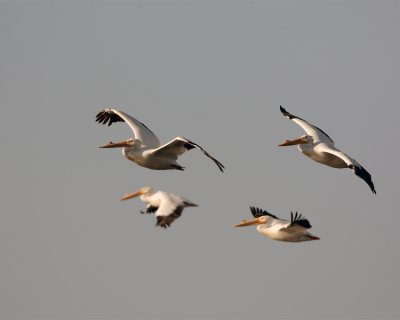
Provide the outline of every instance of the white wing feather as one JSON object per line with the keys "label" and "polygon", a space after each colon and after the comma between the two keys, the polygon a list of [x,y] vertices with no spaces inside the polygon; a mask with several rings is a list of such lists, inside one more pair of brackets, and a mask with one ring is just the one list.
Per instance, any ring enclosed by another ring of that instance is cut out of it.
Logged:
{"label": "white wing feather", "polygon": [[280,109],[283,115],[291,120],[301,127],[307,134],[308,135],[313,137],[314,141],[315,142],[320,141],[328,144],[333,146],[334,142],[324,131],[317,127],[311,124],[305,120],[294,115],[288,112],[281,106],[280,105]]}
{"label": "white wing feather", "polygon": [[335,148],[331,146],[326,145],[325,143],[321,143],[315,147],[315,151],[319,153],[323,153],[331,155],[337,158],[337,161],[341,161],[344,162],[345,166],[343,167],[347,167],[351,164],[358,166],[360,166],[360,164],[355,160],[350,157],[346,154]]}
{"label": "white wing feather", "polygon": [[183,206],[183,199],[175,195],[166,192],[160,191],[158,191],[157,194],[160,200],[160,205],[156,213],[156,216],[168,216],[175,212],[178,207]]}
{"label": "white wing feather", "polygon": [[313,137],[314,141],[320,141],[334,145],[334,142],[324,133],[318,128],[312,125],[306,121],[302,119],[298,118],[293,118],[292,121],[299,125],[307,134],[308,135]]}
{"label": "white wing feather", "polygon": [[149,147],[156,148],[160,147],[160,142],[157,136],[144,124],[133,117],[120,110],[108,108],[104,110],[104,112],[113,113],[117,115],[123,119],[126,124],[130,127],[134,134],[135,139],[141,140],[143,144]]}
{"label": "white wing feather", "polygon": [[156,156],[164,157],[169,158],[175,160],[177,160],[177,158],[188,150],[185,146],[188,142],[187,140],[179,137],[176,138],[152,151],[152,154]]}

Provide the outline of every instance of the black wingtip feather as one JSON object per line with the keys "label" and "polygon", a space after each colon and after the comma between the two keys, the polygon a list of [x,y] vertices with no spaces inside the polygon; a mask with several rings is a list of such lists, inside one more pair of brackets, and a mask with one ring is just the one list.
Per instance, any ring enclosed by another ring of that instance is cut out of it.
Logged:
{"label": "black wingtip feather", "polygon": [[157,216],[156,219],[157,219],[156,226],[159,226],[165,228],[170,227],[170,226],[174,221],[180,217],[183,210],[183,208],[179,207],[174,212],[167,216]]}
{"label": "black wingtip feather", "polygon": [[311,228],[312,227],[308,220],[301,215],[297,211],[293,217],[293,212],[291,212],[291,225],[297,224],[298,225],[307,229]]}
{"label": "black wingtip feather", "polygon": [[184,146],[187,150],[191,150],[192,149],[196,147],[192,144],[190,143],[189,143],[185,143]]}
{"label": "black wingtip feather", "polygon": [[290,119],[297,118],[297,117],[286,111],[286,109],[281,106],[280,105],[280,110],[284,116],[288,117]]}
{"label": "black wingtip feather", "polygon": [[263,209],[256,207],[250,206],[250,210],[255,219],[256,218],[267,215],[272,217],[276,219],[278,219],[278,217],[270,213]]}
{"label": "black wingtip feather", "polygon": [[376,190],[375,189],[373,181],[372,183],[372,178],[368,171],[364,168],[361,166],[359,166],[349,165],[349,168],[353,170],[355,174],[366,182],[370,188],[373,193],[376,194]]}
{"label": "black wingtip feather", "polygon": [[212,159],[222,173],[224,172],[225,166],[215,158],[212,156],[204,149],[199,145],[196,143],[185,138],[183,138],[186,142],[184,146],[187,150],[192,150],[190,149],[196,148],[200,149],[203,153],[204,154],[211,159]]}
{"label": "black wingtip feather", "polygon": [[115,122],[124,122],[124,120],[118,115],[114,113],[110,110],[103,110],[96,115],[96,122],[97,122],[104,125],[105,124],[108,122],[108,126]]}

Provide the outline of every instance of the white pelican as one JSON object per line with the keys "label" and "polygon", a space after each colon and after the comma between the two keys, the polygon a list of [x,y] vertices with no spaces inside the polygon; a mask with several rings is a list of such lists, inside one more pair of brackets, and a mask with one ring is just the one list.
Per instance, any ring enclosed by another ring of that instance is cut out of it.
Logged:
{"label": "white pelican", "polygon": [[253,225],[257,225],[257,231],[265,236],[274,240],[289,242],[298,242],[314,240],[319,240],[319,237],[313,235],[307,232],[307,229],[311,228],[309,221],[296,212],[295,216],[291,211],[291,221],[281,219],[262,209],[254,207],[249,207],[255,219],[247,221],[245,219],[234,227],[240,227]]}
{"label": "white pelican", "polygon": [[300,126],[307,134],[293,140],[287,140],[278,146],[282,146],[298,145],[298,149],[305,155],[315,161],[334,168],[351,168],[356,175],[364,180],[369,186],[374,194],[376,194],[375,188],[370,175],[358,162],[336,148],[334,142],[324,131],[302,119],[289,113],[280,105],[280,110],[282,114]]}
{"label": "white pelican", "polygon": [[140,199],[147,204],[145,211],[140,211],[142,214],[147,213],[155,213],[157,220],[156,226],[159,226],[165,228],[169,227],[172,222],[176,219],[179,218],[182,212],[185,207],[194,207],[199,206],[190,201],[174,194],[162,191],[155,191],[150,187],[144,187],[132,193],[126,194],[120,199],[121,201],[129,199],[140,195]]}
{"label": "white pelican", "polygon": [[113,122],[124,122],[129,125],[134,134],[134,138],[115,143],[111,142],[105,145],[100,146],[100,148],[112,148],[123,147],[122,153],[125,157],[139,165],[150,169],[161,170],[175,169],[184,170],[184,168],[176,162],[178,156],[191,149],[196,148],[200,149],[203,153],[215,162],[222,173],[224,166],[201,147],[197,144],[191,141],[181,137],[177,137],[171,141],[161,146],[160,142],[156,135],[145,125],[131,116],[121,111],[114,109],[105,109],[97,114],[96,121],[103,124],[108,123],[109,127]]}

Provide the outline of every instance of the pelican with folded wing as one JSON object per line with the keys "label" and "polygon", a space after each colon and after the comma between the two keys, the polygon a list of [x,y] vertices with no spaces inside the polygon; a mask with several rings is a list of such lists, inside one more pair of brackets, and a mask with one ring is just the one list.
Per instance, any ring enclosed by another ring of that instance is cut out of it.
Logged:
{"label": "pelican with folded wing", "polygon": [[180,217],[182,212],[185,207],[194,207],[198,206],[198,205],[182,197],[168,192],[162,191],[156,191],[150,187],[143,187],[137,191],[130,193],[126,194],[120,199],[121,201],[130,199],[139,196],[141,200],[147,204],[145,211],[139,211],[142,213],[155,213],[156,219],[157,219],[156,226],[159,226],[165,228],[169,227],[174,220]]}
{"label": "pelican with folded wing", "polygon": [[234,227],[241,227],[253,225],[257,225],[257,231],[269,238],[280,241],[289,242],[299,242],[315,240],[319,240],[319,237],[313,235],[306,230],[312,227],[311,226],[308,220],[304,218],[301,214],[291,212],[291,217],[290,221],[278,218],[278,217],[262,209],[254,207],[249,207],[254,218],[251,220],[244,220]]}

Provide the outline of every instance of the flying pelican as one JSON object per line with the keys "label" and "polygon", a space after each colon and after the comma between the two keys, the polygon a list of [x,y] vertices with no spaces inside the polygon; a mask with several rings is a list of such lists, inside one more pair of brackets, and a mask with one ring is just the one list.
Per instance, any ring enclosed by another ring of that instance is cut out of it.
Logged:
{"label": "flying pelican", "polygon": [[370,175],[358,162],[336,148],[334,142],[324,131],[302,119],[289,113],[280,105],[280,110],[282,114],[300,126],[307,134],[293,140],[287,140],[278,146],[282,146],[298,145],[298,149],[305,155],[315,161],[334,168],[348,168],[352,169],[354,173],[368,184],[374,194],[376,194],[375,188]]}
{"label": "flying pelican", "polygon": [[225,166],[207,152],[199,145],[191,141],[181,137],[177,137],[171,141],[161,146],[160,142],[156,135],[145,125],[131,116],[119,110],[108,108],[98,113],[96,117],[96,122],[104,124],[108,123],[109,127],[113,122],[124,122],[129,125],[134,134],[134,138],[115,143],[111,142],[107,144],[100,146],[100,148],[112,148],[123,147],[122,152],[125,157],[139,165],[150,169],[161,170],[175,169],[180,170],[184,170],[183,166],[179,165],[176,161],[179,156],[185,152],[194,148],[200,149],[204,154],[215,162],[222,173]]}
{"label": "flying pelican", "polygon": [[274,240],[289,242],[298,242],[314,240],[319,240],[319,237],[313,235],[307,232],[307,229],[311,228],[309,221],[296,212],[295,216],[291,211],[291,221],[280,219],[274,215],[262,209],[254,207],[250,207],[251,212],[255,218],[248,221],[244,220],[234,227],[240,227],[253,225],[257,225],[257,231],[265,236]]}
{"label": "flying pelican", "polygon": [[147,213],[155,213],[157,220],[156,226],[159,226],[165,228],[169,227],[172,222],[176,219],[179,218],[182,212],[185,207],[197,207],[198,205],[188,200],[174,194],[162,191],[155,191],[150,187],[144,187],[132,193],[126,194],[120,199],[121,201],[129,199],[140,195],[140,199],[147,204],[145,211],[140,211],[142,214]]}

